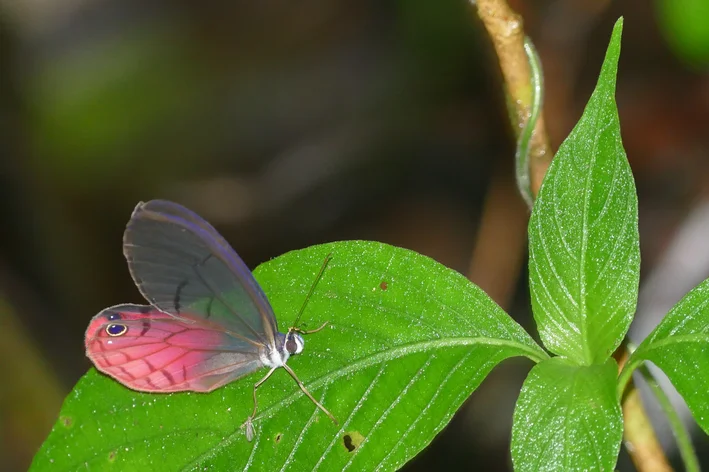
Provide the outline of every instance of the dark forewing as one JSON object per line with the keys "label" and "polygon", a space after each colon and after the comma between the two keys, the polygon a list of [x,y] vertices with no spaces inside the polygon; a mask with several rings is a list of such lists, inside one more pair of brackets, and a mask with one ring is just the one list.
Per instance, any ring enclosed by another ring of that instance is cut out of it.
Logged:
{"label": "dark forewing", "polygon": [[153,200],[137,204],[124,234],[124,252],[132,276],[138,288],[148,301],[157,308],[176,317],[199,318],[219,325],[230,332],[257,343],[274,346],[277,324],[270,304],[249,270],[240,258],[211,225],[195,213],[180,205],[167,201]]}

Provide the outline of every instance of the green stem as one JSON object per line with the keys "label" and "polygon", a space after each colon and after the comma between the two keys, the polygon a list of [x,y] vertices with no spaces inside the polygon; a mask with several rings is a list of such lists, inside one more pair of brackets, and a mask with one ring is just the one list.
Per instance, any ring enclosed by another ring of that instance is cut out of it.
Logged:
{"label": "green stem", "polygon": [[699,463],[689,434],[682,422],[677,412],[674,408],[666,394],[657,382],[654,376],[645,365],[640,365],[638,369],[654,395],[667,418],[678,446],[683,461],[687,472],[700,472]]}
{"label": "green stem", "polygon": [[540,114],[543,96],[543,76],[540,58],[529,37],[525,37],[524,44],[524,48],[530,67],[532,94],[532,99],[529,118],[519,135],[515,157],[517,185],[526,203],[532,209],[534,197],[531,190],[530,179],[529,154],[531,139]]}
{"label": "green stem", "polygon": [[623,395],[630,380],[631,380],[633,371],[636,369],[640,362],[635,361],[635,359],[632,355],[623,367],[619,375],[618,380],[618,396],[619,400],[622,399]]}

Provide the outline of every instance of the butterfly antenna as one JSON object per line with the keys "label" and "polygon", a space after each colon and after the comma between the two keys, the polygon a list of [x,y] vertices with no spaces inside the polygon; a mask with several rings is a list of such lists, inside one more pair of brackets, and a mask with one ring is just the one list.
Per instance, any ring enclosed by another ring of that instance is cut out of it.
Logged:
{"label": "butterfly antenna", "polygon": [[322,276],[329,262],[332,258],[332,253],[329,253],[326,257],[316,277],[314,282],[311,287],[295,320],[295,322],[292,326],[291,330],[296,330],[300,319],[310,299],[314,292],[316,287]]}

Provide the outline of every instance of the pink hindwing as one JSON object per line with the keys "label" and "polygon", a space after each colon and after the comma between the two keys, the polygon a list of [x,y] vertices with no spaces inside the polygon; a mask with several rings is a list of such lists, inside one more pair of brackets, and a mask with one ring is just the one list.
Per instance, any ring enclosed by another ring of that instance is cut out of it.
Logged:
{"label": "pink hindwing", "polygon": [[150,306],[124,304],[104,309],[92,319],[85,336],[86,354],[98,369],[131,389],[148,392],[171,392],[188,390],[202,392],[208,392],[261,368],[261,349],[258,344],[230,334],[223,327],[200,319],[180,318],[164,313]]}

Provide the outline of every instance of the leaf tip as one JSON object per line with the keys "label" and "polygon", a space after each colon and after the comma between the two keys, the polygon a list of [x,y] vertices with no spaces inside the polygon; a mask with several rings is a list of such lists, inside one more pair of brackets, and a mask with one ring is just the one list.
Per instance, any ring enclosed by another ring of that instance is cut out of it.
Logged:
{"label": "leaf tip", "polygon": [[614,26],[613,33],[613,35],[618,34],[622,34],[622,32],[624,21],[624,17],[620,16],[616,22]]}
{"label": "leaf tip", "polygon": [[620,53],[621,47],[621,40],[624,20],[621,16],[615,24],[612,33],[599,79],[606,79],[609,84],[613,83],[613,88],[615,88],[615,81]]}

